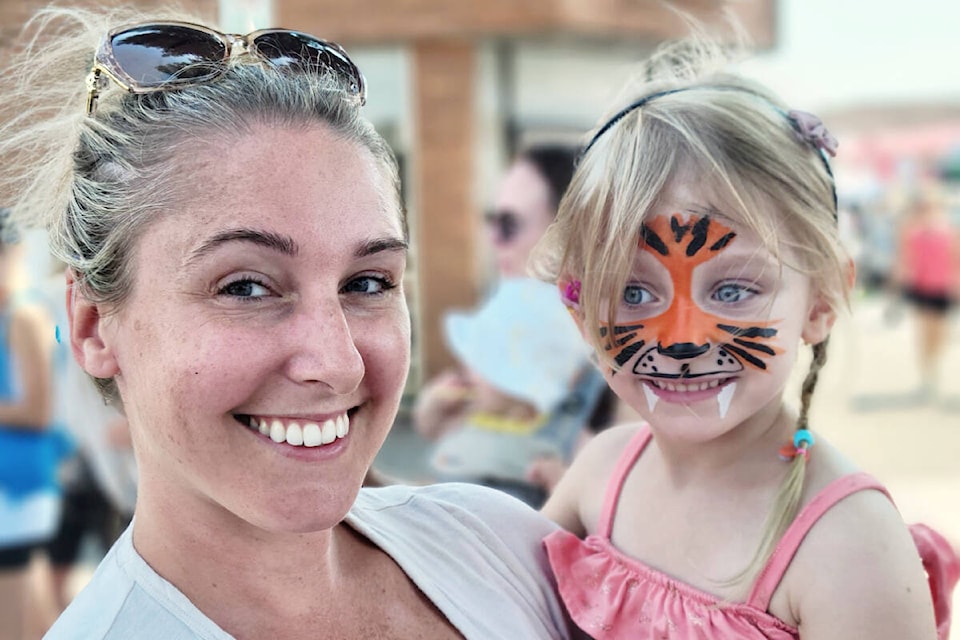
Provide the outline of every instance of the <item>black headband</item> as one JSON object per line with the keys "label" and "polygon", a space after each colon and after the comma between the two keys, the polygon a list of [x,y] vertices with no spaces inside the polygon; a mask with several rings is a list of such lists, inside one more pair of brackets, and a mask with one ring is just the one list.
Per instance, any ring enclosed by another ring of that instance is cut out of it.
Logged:
{"label": "black headband", "polygon": [[837,144],[836,140],[825,128],[819,118],[806,112],[796,111],[785,112],[766,97],[760,94],[741,87],[726,85],[709,85],[696,87],[682,87],[660,91],[640,98],[618,112],[597,130],[581,154],[581,158],[587,154],[599,138],[631,112],[640,108],[656,98],[693,89],[711,89],[727,91],[737,91],[754,96],[769,104],[790,123],[800,141],[812,147],[817,153],[830,179],[834,208],[834,218],[837,219],[838,201],[835,180],[827,155],[835,155]]}

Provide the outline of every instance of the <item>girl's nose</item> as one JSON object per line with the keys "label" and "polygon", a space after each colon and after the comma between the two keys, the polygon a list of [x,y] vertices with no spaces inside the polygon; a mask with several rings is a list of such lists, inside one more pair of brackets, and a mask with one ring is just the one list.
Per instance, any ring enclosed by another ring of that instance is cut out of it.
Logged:
{"label": "girl's nose", "polygon": [[677,359],[686,359],[695,358],[706,353],[711,349],[709,343],[699,344],[689,342],[673,343],[667,346],[658,345],[658,352],[666,356]]}

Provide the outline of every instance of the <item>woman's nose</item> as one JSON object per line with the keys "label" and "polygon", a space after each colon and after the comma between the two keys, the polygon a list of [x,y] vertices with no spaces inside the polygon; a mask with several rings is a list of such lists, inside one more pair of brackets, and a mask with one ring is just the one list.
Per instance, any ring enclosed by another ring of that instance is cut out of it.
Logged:
{"label": "woman's nose", "polygon": [[291,350],[292,354],[288,364],[288,374],[291,379],[303,384],[322,384],[338,394],[345,394],[356,390],[365,374],[365,364],[356,344],[347,316],[339,302],[317,305],[312,309],[304,309],[297,314],[296,321],[291,329],[291,339],[295,341]]}

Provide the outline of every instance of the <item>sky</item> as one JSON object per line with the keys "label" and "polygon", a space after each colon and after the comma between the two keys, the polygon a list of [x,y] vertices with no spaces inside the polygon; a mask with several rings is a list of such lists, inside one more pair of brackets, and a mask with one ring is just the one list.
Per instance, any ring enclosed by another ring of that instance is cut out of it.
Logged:
{"label": "sky", "polygon": [[960,105],[960,2],[952,0],[778,0],[778,48],[742,65],[742,70],[765,83],[789,102],[807,109],[824,109],[879,102],[951,101]]}

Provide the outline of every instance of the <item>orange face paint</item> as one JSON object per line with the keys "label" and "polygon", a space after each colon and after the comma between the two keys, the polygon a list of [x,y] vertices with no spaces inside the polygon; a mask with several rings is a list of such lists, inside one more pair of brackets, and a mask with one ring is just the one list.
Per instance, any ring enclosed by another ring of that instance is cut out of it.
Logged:
{"label": "orange face paint", "polygon": [[[648,252],[665,267],[673,282],[673,296],[667,309],[658,315],[634,323],[614,325],[613,336],[607,336],[606,328],[601,328],[601,337],[607,337],[608,350],[621,367],[634,360],[633,373],[669,378],[690,378],[738,371],[748,366],[761,370],[766,369],[765,359],[783,351],[770,343],[777,332],[770,322],[742,323],[706,312],[697,303],[693,294],[693,273],[698,266],[714,258],[736,240],[736,231],[707,216],[684,216],[676,213],[669,216],[657,216],[641,228],[639,247]],[[709,366],[701,360],[693,370],[689,361],[714,351],[716,356]]]}

